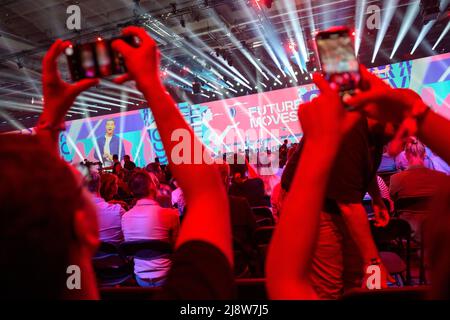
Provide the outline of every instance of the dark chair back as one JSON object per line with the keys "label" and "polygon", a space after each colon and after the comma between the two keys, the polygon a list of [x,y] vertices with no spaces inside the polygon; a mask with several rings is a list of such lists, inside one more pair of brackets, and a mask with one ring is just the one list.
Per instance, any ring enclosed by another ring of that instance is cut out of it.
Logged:
{"label": "dark chair back", "polygon": [[[405,220],[397,218],[392,218],[387,226],[383,228],[375,227],[372,224],[372,234],[375,242],[380,251],[394,252],[406,259],[406,282],[408,285],[411,281],[411,234],[412,232],[410,224]],[[404,244],[405,241],[406,247]]]}
{"label": "dark chair back", "polygon": [[256,275],[260,277],[264,277],[265,264],[268,246],[271,240],[275,227],[271,226],[266,226],[264,227],[259,227],[255,230],[254,237],[254,242],[257,248],[257,268]]}
{"label": "dark chair back", "polygon": [[98,251],[92,259],[93,266],[96,273],[97,279],[100,286],[114,286],[122,284],[126,282],[132,278],[133,270],[131,263],[121,255],[117,247],[111,243],[101,242]]}
{"label": "dark chair back", "polygon": [[238,278],[247,277],[250,273],[250,266],[251,260],[252,258],[244,247],[238,240],[234,239],[233,240],[234,265],[234,274],[236,278]]}
{"label": "dark chair back", "polygon": [[397,215],[401,213],[406,211],[409,212],[417,212],[421,213],[428,212],[430,209],[430,205],[432,197],[428,196],[423,196],[421,197],[413,197],[401,198],[395,201],[394,204],[395,210]]}
{"label": "dark chair back", "polygon": [[254,237],[254,241],[256,245],[266,245],[270,243],[272,236],[275,227],[271,226],[266,226],[264,227],[259,227],[255,230]]}
{"label": "dark chair back", "polygon": [[[252,211],[256,219],[257,223],[257,225],[262,225],[267,226],[270,222],[270,225],[274,225],[274,221],[272,212],[270,208],[268,207],[262,206],[264,207],[252,207]],[[261,223],[265,222],[264,223],[264,224]]]}
{"label": "dark chair back", "polygon": [[119,248],[124,256],[137,258],[143,260],[151,260],[164,257],[170,257],[173,251],[172,245],[168,242],[157,240],[144,240],[140,241],[131,241],[122,243]]}

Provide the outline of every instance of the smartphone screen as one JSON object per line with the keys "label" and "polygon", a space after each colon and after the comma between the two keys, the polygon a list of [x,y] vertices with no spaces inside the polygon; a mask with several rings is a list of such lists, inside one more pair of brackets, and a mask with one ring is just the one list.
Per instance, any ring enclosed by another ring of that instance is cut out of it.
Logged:
{"label": "smartphone screen", "polygon": [[[117,52],[112,49],[111,43],[118,38],[104,40],[102,39],[98,39],[94,42],[76,45],[68,48],[65,51],[71,75],[72,81],[78,81],[87,78],[105,78],[114,75],[126,73],[127,70],[122,56]],[[139,44],[138,40],[134,37],[129,36],[120,38],[132,46],[137,47]]]}
{"label": "smartphone screen", "polygon": [[354,43],[349,30],[345,28],[337,28],[332,30],[320,32],[316,38],[316,42],[323,73],[329,82],[333,82],[339,86],[342,95],[347,94],[352,94],[359,85],[360,80],[359,65],[354,52]]}

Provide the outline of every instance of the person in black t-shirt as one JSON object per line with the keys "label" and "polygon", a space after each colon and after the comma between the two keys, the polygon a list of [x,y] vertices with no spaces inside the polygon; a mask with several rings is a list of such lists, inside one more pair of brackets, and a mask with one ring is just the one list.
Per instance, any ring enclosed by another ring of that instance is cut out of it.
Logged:
{"label": "person in black t-shirt", "polygon": [[269,206],[269,202],[266,198],[265,193],[264,181],[260,178],[248,178],[247,173],[247,164],[242,164],[244,165],[235,166],[233,172],[232,182],[228,192],[229,194],[234,196],[246,198],[248,202],[251,207],[265,206]]}
{"label": "person in black t-shirt", "polygon": [[[377,250],[372,238],[366,213],[361,201],[368,190],[376,201],[376,208],[383,206],[381,198],[373,186],[377,165],[378,154],[384,144],[383,136],[378,126],[372,125],[370,129],[367,118],[361,118],[343,140],[332,167],[326,191],[326,196],[321,218],[320,234],[313,261],[310,280],[319,297],[326,299],[335,299],[340,297],[345,289],[360,287],[363,276],[364,265],[373,260],[379,259]],[[281,183],[283,188],[288,192],[305,141],[303,139],[285,169]],[[387,224],[387,212],[380,208],[377,218],[380,226]]]}

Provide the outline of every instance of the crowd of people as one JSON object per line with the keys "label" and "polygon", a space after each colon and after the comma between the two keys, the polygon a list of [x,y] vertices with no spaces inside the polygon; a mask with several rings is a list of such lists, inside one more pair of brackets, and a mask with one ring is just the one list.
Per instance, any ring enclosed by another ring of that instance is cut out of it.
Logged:
{"label": "crowd of people", "polygon": [[[141,287],[161,287],[159,299],[235,299],[235,268],[237,248],[244,253],[250,270],[246,275],[256,274],[253,236],[260,223],[254,209],[268,208],[272,215],[273,235],[269,245],[264,270],[258,276],[265,277],[268,296],[272,299],[339,299],[349,289],[365,286],[367,266],[379,266],[383,288],[393,281],[381,258],[371,232],[370,222],[363,201],[366,194],[370,195],[374,227],[383,228],[389,224],[393,210],[410,223],[418,242],[425,236],[432,279],[431,297],[449,299],[450,279],[450,261],[448,253],[450,246],[450,178],[426,164],[426,143],[441,160],[441,168],[450,161],[450,150],[446,141],[450,135],[450,121],[433,112],[415,92],[405,89],[393,89],[361,66],[361,74],[368,90],[345,98],[319,74],[314,74],[314,81],[321,93],[319,97],[299,106],[299,117],[304,135],[300,143],[291,145],[286,140],[279,149],[279,167],[250,164],[245,155],[234,154],[229,162],[208,157],[201,163],[191,161],[174,163],[170,157],[168,167],[156,161],[139,169],[129,156],[113,157],[111,172],[92,172],[85,178],[59,157],[57,145],[60,131],[64,129],[64,117],[78,95],[99,82],[95,78],[68,84],[61,79],[57,67],[57,58],[70,43],[58,39],[48,51],[43,62],[44,107],[34,136],[0,135],[0,200],[2,220],[0,269],[2,274],[8,274],[3,284],[11,298],[99,299],[99,289],[92,261],[102,241],[119,247],[120,243],[147,240],[160,240],[173,248],[173,254],[152,259],[134,258],[134,281]],[[169,156],[177,145],[171,135],[174,130],[183,129],[189,131],[192,149],[206,150],[184,119],[160,79],[159,54],[156,44],[142,28],[128,27],[122,33],[140,38],[140,46],[135,48],[120,40],[113,41],[113,49],[123,54],[128,73],[116,79],[117,84],[133,79],[152,110],[166,152]],[[404,152],[403,171],[393,174],[387,184],[376,175],[390,140],[389,154]],[[81,287],[75,291],[67,287],[67,268],[74,265],[81,269]],[[423,198],[424,202],[402,203],[402,199]]]}

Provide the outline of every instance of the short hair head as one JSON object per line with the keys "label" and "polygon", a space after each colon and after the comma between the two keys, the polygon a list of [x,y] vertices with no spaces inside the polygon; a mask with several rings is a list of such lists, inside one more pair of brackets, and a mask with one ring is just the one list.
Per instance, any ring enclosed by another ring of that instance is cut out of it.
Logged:
{"label": "short hair head", "polygon": [[152,198],[156,197],[157,192],[158,184],[156,176],[152,173],[148,172],[144,170],[135,170],[131,176],[128,183],[130,190],[134,197],[138,199],[146,198],[151,196]]}
{"label": "short hair head", "polygon": [[100,175],[96,172],[92,172],[89,177],[87,182],[87,186],[88,190],[92,193],[99,193],[100,191],[101,179]]}
{"label": "short hair head", "polygon": [[104,173],[106,174],[102,174],[101,178],[100,189],[100,194],[102,198],[106,201],[108,201],[112,200],[117,193],[118,191],[118,178],[116,175],[109,173]]}

